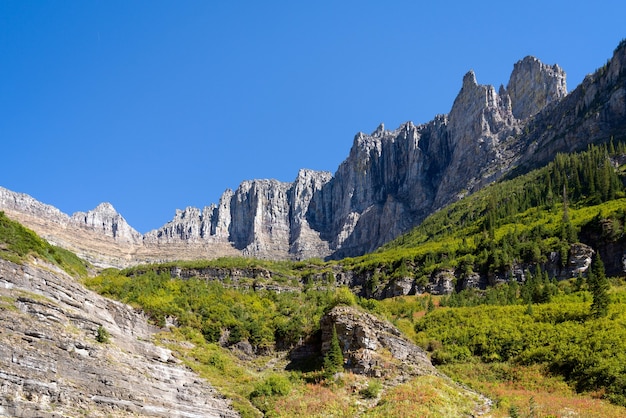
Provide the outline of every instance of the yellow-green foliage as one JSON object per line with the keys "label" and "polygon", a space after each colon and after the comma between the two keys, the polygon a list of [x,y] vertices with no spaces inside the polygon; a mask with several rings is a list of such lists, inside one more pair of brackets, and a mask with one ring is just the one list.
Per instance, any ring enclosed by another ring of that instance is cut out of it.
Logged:
{"label": "yellow-green foliage", "polygon": [[[525,306],[487,306],[437,309],[416,322],[417,339],[424,348],[430,349],[433,361],[440,364],[471,361],[508,361],[524,364],[543,364],[552,372],[563,376],[580,391],[593,391],[602,388],[611,402],[626,405],[626,351],[622,349],[626,336],[626,306],[622,304],[612,304],[607,318],[595,319],[590,316],[590,302],[560,301],[558,297],[555,302],[533,306],[530,316]],[[564,300],[573,300],[569,296]]]}
{"label": "yellow-green foliage", "polygon": [[272,346],[276,343],[282,346],[290,346],[309,335],[319,327],[319,320],[325,309],[333,304],[342,303],[354,304],[355,296],[344,288],[321,291],[310,289],[300,292],[249,291],[226,287],[222,283],[194,278],[185,280],[172,277],[167,273],[158,274],[151,270],[131,278],[115,270],[106,270],[98,277],[87,279],[85,283],[98,292],[137,306],[146,312],[157,324],[164,325],[167,317],[175,317],[181,325],[192,327],[201,331],[207,341],[217,342],[224,331],[228,331],[230,344],[246,340],[256,347]]}

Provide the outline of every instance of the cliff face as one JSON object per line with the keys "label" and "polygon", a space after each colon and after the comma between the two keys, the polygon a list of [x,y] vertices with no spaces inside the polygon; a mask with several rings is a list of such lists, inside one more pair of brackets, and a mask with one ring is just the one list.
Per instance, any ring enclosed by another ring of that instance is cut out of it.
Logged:
{"label": "cliff face", "polygon": [[[300,170],[296,179],[292,184],[273,180],[261,180],[245,181],[234,191],[228,190],[222,195],[219,205],[212,205],[201,210],[192,207],[177,212],[175,218],[160,229],[149,232],[144,237],[144,246],[150,248],[160,247],[187,242],[212,245],[219,244],[233,248],[240,254],[257,256],[265,258],[298,258],[323,257],[330,254],[329,246],[309,224],[307,217],[309,206],[317,193],[332,177],[331,173],[308,170]],[[209,257],[213,255],[210,247],[204,257]]]}
{"label": "cliff face", "polygon": [[[549,162],[557,152],[569,152],[583,149],[590,143],[626,138],[626,45],[621,45],[606,65],[588,77],[572,93],[567,94],[565,73],[556,65],[549,66],[532,57],[526,57],[515,64],[506,88],[478,84],[473,70],[467,73],[449,114],[436,116],[431,122],[417,126],[409,121],[395,130],[386,130],[382,124],[371,134],[357,133],[348,157],[333,174],[302,169],[291,184],[270,180],[245,181],[236,191],[226,190],[217,205],[176,211],[174,218],[164,226],[141,237],[106,203],[87,213],[79,213],[70,217],[21,195],[16,197],[0,190],[0,209],[8,210],[20,221],[51,241],[64,245],[93,262],[101,253],[99,264],[126,265],[131,263],[239,255],[273,258],[345,257],[359,255],[372,250],[410,229],[434,211],[517,169],[523,171]],[[86,237],[73,238],[78,231]],[[95,245],[99,246],[99,253],[90,249]]]}
{"label": "cliff face", "polygon": [[[58,268],[39,261],[24,265],[19,265],[0,259],[0,394],[0,416],[39,417],[79,416],[102,417],[150,416],[155,417],[234,417],[238,415],[214,389],[174,358],[170,350],[156,346],[150,342],[156,329],[130,307],[104,298],[87,290]],[[100,343],[95,339],[100,326],[110,334],[110,343]]]}
{"label": "cliff face", "polygon": [[[275,258],[339,257],[359,255],[372,250],[403,233],[424,219],[429,213],[498,178],[509,169],[518,158],[520,136],[524,122],[550,104],[559,101],[566,95],[565,74],[558,66],[547,66],[530,56],[516,63],[507,88],[501,87],[498,93],[493,86],[478,85],[474,73],[470,71],[464,78],[461,90],[448,115],[439,115],[431,122],[417,126],[409,121],[395,130],[386,130],[382,124],[371,134],[357,133],[350,153],[334,175],[302,170],[293,184],[266,180],[244,182],[236,192],[227,191],[219,204],[229,208],[218,214],[215,207],[207,209],[212,215],[210,222],[224,224],[219,240],[227,240],[245,255]],[[170,242],[194,239],[215,240],[218,232],[206,235],[196,233],[189,237],[190,226],[207,217],[187,209],[188,216],[177,216],[170,224],[145,236],[148,242],[160,242],[165,235]]]}

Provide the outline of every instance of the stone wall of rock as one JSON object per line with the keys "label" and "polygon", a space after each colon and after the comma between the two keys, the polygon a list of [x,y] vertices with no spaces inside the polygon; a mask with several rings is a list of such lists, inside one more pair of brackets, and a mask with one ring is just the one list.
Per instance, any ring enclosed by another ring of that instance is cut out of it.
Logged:
{"label": "stone wall of rock", "polygon": [[[565,72],[557,65],[549,66],[540,62],[538,59],[528,56],[516,63],[506,89],[506,93],[510,97],[512,114],[518,119],[522,120],[526,119],[539,112],[549,104],[558,101],[567,95],[566,78]],[[546,87],[542,89],[536,88],[538,84]]]}

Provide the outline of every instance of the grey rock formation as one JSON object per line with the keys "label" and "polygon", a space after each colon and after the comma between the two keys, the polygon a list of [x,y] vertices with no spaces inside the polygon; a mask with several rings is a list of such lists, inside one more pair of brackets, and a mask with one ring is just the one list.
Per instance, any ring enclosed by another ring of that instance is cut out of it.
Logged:
{"label": "grey rock formation", "polygon": [[[168,349],[156,346],[150,342],[155,329],[130,307],[104,298],[88,290],[54,266],[35,260],[31,265],[19,265],[0,259],[0,384],[0,416],[33,417],[60,417],[79,416],[102,417],[148,416],[153,417],[234,417],[238,415],[222,397],[207,383],[181,364]],[[110,343],[104,344],[96,341],[97,330],[101,326],[110,333]]]}
{"label": "grey rock formation", "polygon": [[[565,72],[557,65],[549,66],[542,63],[534,57],[528,56],[516,63],[506,90],[510,98],[513,115],[518,119],[525,119],[537,113],[549,104],[558,101],[567,95],[566,78]],[[544,88],[538,88],[535,86],[544,86]]]}
{"label": "grey rock formation", "polygon": [[334,326],[344,355],[345,368],[355,373],[379,377],[384,375],[388,377],[395,375],[416,376],[414,375],[438,374],[423,350],[403,337],[400,331],[388,323],[380,320],[375,316],[353,307],[343,306],[336,306],[321,319],[322,343],[321,351],[324,355],[329,349]]}
{"label": "grey rock formation", "polygon": [[86,212],[77,212],[72,215],[70,219],[71,224],[101,233],[105,236],[112,238],[119,242],[133,244],[138,244],[142,239],[141,234],[132,228],[126,221],[114,208],[110,203],[106,202],[100,204],[93,210]]}
{"label": "grey rock formation", "polygon": [[329,255],[330,251],[327,243],[321,239],[318,232],[311,228],[306,217],[310,203],[320,188],[333,177],[330,173],[303,169],[299,171],[297,178],[292,184],[273,180],[261,180],[245,181],[234,191],[228,190],[222,195],[219,205],[206,207],[201,211],[196,208],[188,208],[183,211],[177,211],[174,219],[162,227],[144,235],[144,245],[149,246],[190,242],[213,244],[218,243],[231,246],[242,254],[266,258],[299,258],[322,257]]}

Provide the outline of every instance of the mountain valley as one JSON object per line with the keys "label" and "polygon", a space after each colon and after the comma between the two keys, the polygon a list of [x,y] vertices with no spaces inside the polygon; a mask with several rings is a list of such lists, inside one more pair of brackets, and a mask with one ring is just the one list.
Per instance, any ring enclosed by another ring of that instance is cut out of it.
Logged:
{"label": "mountain valley", "polygon": [[479,85],[473,70],[466,74],[450,112],[418,126],[410,121],[391,131],[381,124],[372,134],[357,133],[349,155],[334,174],[302,169],[291,184],[272,180],[246,180],[235,191],[227,190],[216,205],[178,210],[170,223],[141,235],[108,203],[70,216],[25,194],[0,189],[0,416],[43,417],[106,416],[252,417],[269,416],[587,416],[618,417],[626,415],[626,353],[622,348],[626,334],[626,40],[620,43],[609,61],[568,94],[564,70],[529,56],[516,63],[506,87]]}

